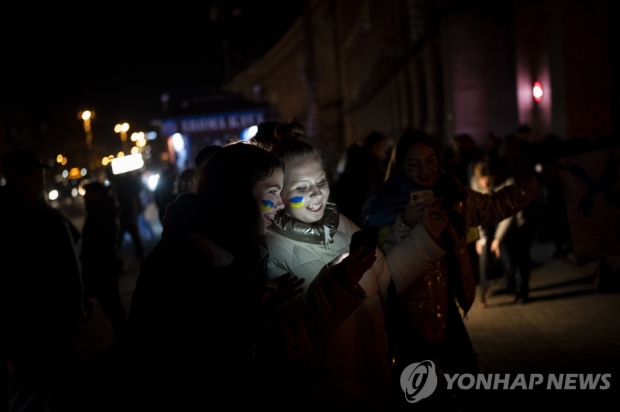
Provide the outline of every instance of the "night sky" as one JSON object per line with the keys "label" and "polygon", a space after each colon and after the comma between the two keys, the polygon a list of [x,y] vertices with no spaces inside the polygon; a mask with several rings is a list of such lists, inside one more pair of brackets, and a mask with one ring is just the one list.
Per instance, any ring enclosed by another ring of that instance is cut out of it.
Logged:
{"label": "night sky", "polygon": [[17,104],[26,106],[29,112],[45,117],[61,106],[74,111],[90,109],[112,122],[126,121],[135,124],[141,124],[160,114],[160,98],[164,92],[171,96],[171,106],[189,98],[206,95],[216,90],[236,73],[245,69],[271,47],[302,12],[303,0],[257,2],[249,0],[227,1],[213,0],[185,6],[172,2],[142,10],[115,10],[103,3],[84,10],[76,9],[24,10],[5,15],[12,22],[1,29],[6,45],[0,94],[4,108]]}

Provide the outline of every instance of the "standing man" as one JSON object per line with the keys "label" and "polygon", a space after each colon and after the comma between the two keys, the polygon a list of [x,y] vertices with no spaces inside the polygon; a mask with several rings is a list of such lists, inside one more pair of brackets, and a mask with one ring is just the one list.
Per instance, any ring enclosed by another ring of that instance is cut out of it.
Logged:
{"label": "standing man", "polygon": [[0,190],[0,235],[1,239],[0,258],[2,265],[0,280],[0,348],[8,377],[7,400],[9,411],[75,411],[73,388],[76,369],[76,362],[73,337],[78,321],[84,317],[82,287],[80,270],[74,247],[74,243],[67,218],[49,205],[44,195],[44,180],[46,165],[30,150],[17,150],[8,153],[2,157],[1,164],[6,183]]}

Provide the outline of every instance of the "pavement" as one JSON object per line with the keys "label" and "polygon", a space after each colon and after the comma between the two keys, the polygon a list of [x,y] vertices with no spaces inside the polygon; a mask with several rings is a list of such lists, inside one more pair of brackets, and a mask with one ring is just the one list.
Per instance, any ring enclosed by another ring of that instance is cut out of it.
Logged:
{"label": "pavement", "polygon": [[[481,373],[485,377],[493,376],[508,377],[508,385],[516,385],[511,389],[499,389],[471,388],[477,399],[476,410],[502,411],[507,410],[543,410],[574,409],[582,406],[594,410],[617,410],[620,384],[620,291],[618,277],[596,289],[593,275],[598,266],[597,262],[582,264],[572,255],[556,258],[551,256],[554,248],[548,243],[532,244],[532,256],[535,263],[530,282],[531,302],[524,304],[515,304],[513,296],[488,294],[485,307],[482,304],[478,287],[477,299],[465,322],[478,357]],[[97,303],[93,301],[94,313],[89,322],[80,326],[76,334],[79,372],[78,391],[81,404],[80,411],[103,411],[108,387],[109,369],[107,365],[113,346],[112,330]],[[120,289],[125,308],[129,310],[132,295],[141,262],[134,258],[131,243],[125,238],[122,251],[126,270],[120,281]],[[151,251],[159,239],[161,227],[157,219],[157,210],[152,204],[144,212],[143,235],[147,251]],[[579,381],[587,378],[598,379],[593,389],[580,389]],[[558,389],[553,385],[547,388],[552,379],[566,378],[568,386]],[[542,379],[542,383],[527,388],[532,377]],[[411,404],[411,410],[423,410],[423,400],[418,404]],[[490,291],[497,289],[497,280],[492,279]],[[81,216],[73,214],[79,228]],[[602,374],[610,374],[607,381],[603,380]],[[522,384],[521,378],[525,379],[525,389]]]}

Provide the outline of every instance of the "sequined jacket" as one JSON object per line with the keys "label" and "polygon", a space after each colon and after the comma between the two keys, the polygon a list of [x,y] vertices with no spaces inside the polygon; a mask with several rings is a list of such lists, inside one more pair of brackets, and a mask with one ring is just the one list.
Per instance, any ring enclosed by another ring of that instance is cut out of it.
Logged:
{"label": "sequined jacket", "polygon": [[[475,280],[468,250],[466,236],[449,223],[446,229],[451,245],[445,256],[433,264],[399,299],[401,331],[404,337],[421,338],[431,342],[445,342],[448,311],[450,299],[455,299],[465,318],[475,299]],[[464,192],[463,200],[454,203],[453,210],[464,219],[465,228],[495,224],[517,213],[530,203],[539,193],[539,183],[533,178],[510,185],[490,194],[479,193],[459,183],[460,189]],[[402,216],[398,216],[381,248],[387,254],[400,242],[410,234],[412,228],[403,223]]]}

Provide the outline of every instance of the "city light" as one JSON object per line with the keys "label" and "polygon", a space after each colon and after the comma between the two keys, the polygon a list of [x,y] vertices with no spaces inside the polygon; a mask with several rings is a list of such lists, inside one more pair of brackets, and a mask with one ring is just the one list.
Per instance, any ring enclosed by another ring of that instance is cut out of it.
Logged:
{"label": "city light", "polygon": [[540,81],[536,81],[533,86],[532,92],[534,99],[537,103],[542,101],[543,93],[542,84]]}
{"label": "city light", "polygon": [[141,154],[134,154],[115,158],[111,161],[112,171],[115,175],[124,173],[142,168],[144,166],[144,162]]}
{"label": "city light", "polygon": [[123,151],[129,151],[128,141],[127,136],[127,131],[129,130],[130,126],[127,122],[120,124],[120,123],[115,125],[114,130],[115,133],[119,133],[121,141]]}
{"label": "city light", "polygon": [[78,113],[78,117],[83,121],[83,125],[86,136],[85,144],[87,149],[92,149],[92,143],[93,137],[91,127],[91,121],[95,115],[94,111],[86,110]]}

